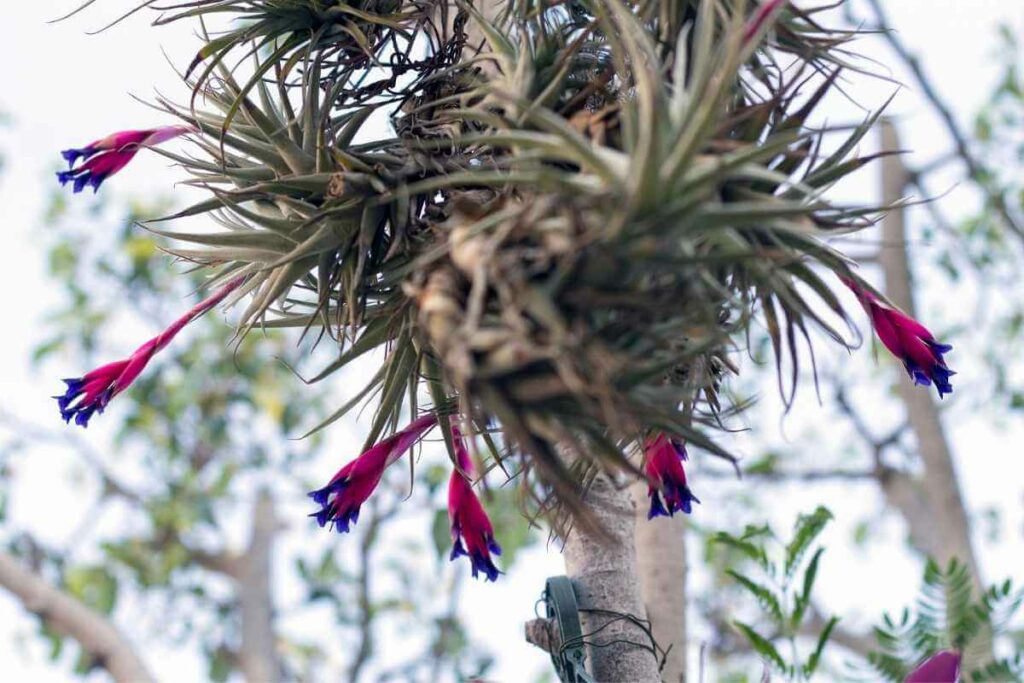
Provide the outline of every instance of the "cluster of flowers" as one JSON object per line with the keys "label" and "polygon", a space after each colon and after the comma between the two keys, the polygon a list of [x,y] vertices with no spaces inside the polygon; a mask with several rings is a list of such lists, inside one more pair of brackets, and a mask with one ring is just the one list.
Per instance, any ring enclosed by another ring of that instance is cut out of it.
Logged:
{"label": "cluster of flowers", "polygon": [[[95,141],[81,148],[73,148],[62,151],[62,156],[68,163],[69,167],[67,171],[58,172],[57,177],[62,186],[71,181],[75,193],[81,192],[88,184],[95,193],[107,178],[117,173],[130,163],[140,149],[155,146],[179,136],[193,131],[189,127],[175,126],[166,126],[152,129],[121,131]],[[84,162],[75,167],[76,163],[80,158]]]}
{"label": "cluster of flowers", "polygon": [[[436,414],[427,414],[418,418],[401,430],[373,446],[342,467],[325,486],[308,494],[321,509],[311,514],[321,527],[331,525],[338,533],[346,533],[357,520],[361,505],[368,499],[380,482],[385,469],[396,461],[438,423]],[[492,555],[501,555],[501,549],[495,539],[492,523],[472,487],[474,467],[460,430],[454,425],[451,431],[458,463],[450,475],[448,491],[448,510],[453,546],[450,555],[451,561],[463,555],[469,558],[474,578],[482,573],[485,580],[495,581],[501,572],[494,563]]]}
{"label": "cluster of flowers", "polygon": [[[229,282],[172,323],[167,329],[143,344],[126,359],[105,364],[77,378],[65,379],[66,393],[55,397],[63,420],[85,427],[94,413],[102,413],[114,396],[126,390],[158,352],[169,344],[184,327],[219,304],[245,281],[243,276]],[[341,468],[325,486],[309,494],[321,509],[311,514],[322,528],[329,524],[339,532],[347,532],[357,520],[360,507],[377,487],[386,468],[397,460],[438,423],[437,415],[429,414],[417,418],[402,430],[375,445]],[[844,279],[867,313],[882,344],[903,363],[908,375],[918,384],[935,387],[940,398],[951,392],[951,372],[943,357],[952,347],[937,342],[933,334],[918,322],[887,303],[854,280]],[[453,544],[451,559],[467,555],[475,577],[482,573],[485,579],[495,581],[500,573],[491,556],[500,554],[491,523],[472,487],[474,468],[460,432],[452,428],[457,462],[450,478],[448,504]],[[82,147],[61,152],[70,169],[56,174],[62,185],[71,182],[76,193],[89,184],[95,191],[109,177],[126,167],[138,151],[193,131],[180,125],[118,132]],[[684,444],[667,434],[657,433],[645,440],[643,470],[648,482],[650,502],[649,518],[692,512],[692,504],[700,502],[689,489],[683,463],[688,458]],[[780,3],[774,2],[766,5],[774,11]]]}

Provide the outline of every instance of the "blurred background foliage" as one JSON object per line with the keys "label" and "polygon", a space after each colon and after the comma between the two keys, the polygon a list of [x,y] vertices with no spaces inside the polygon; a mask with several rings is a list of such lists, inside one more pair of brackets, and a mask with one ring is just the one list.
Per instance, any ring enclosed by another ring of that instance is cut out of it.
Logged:
{"label": "blurred background foliage", "polygon": [[[687,528],[696,537],[689,555],[706,571],[688,587],[707,659],[718,680],[745,683],[761,680],[769,669],[792,681],[799,678],[801,660],[789,651],[794,636],[760,595],[733,575],[756,581],[757,574],[744,553],[712,541],[766,530],[757,520],[778,519],[779,499],[829,506],[843,522],[822,538],[827,545],[876,566],[885,566],[894,540],[927,567],[921,597],[906,596],[905,603],[939,612],[948,605],[926,602],[929,583],[940,585],[951,571],[960,583],[967,574],[967,603],[950,605],[950,625],[967,612],[974,614],[995,593],[1014,607],[1021,576],[1017,563],[982,561],[1019,542],[1020,530],[1007,517],[1018,501],[978,501],[965,486],[965,463],[975,472],[1019,456],[1016,442],[998,436],[1012,432],[1024,409],[1024,370],[1019,353],[1024,337],[1024,297],[1020,288],[1023,236],[1016,228],[1024,217],[1024,55],[1019,34],[1005,25],[993,37],[990,55],[996,85],[968,126],[944,122],[935,112],[950,101],[927,102],[945,149],[934,158],[906,155],[906,196],[933,200],[903,211],[912,256],[910,285],[921,316],[939,337],[953,343],[958,385],[956,397],[933,406],[943,447],[958,458],[962,506],[950,503],[948,512],[969,520],[975,553],[968,559],[953,539],[945,516],[933,516],[921,498],[935,495],[920,434],[911,423],[898,372],[875,339],[867,339],[863,359],[824,354],[818,358],[817,392],[805,392],[784,421],[770,408],[774,394],[766,335],[752,337],[750,352],[763,361],[761,373],[748,373],[733,380],[730,389],[741,396],[760,395],[761,405],[744,416],[755,437],[745,439],[742,482],[735,482],[729,469],[697,457],[690,477],[722,525],[695,516]],[[909,625],[853,604],[834,628],[819,669],[819,680],[899,680],[928,653],[969,641],[964,680],[1018,680],[1024,649],[1024,621],[1016,609],[997,622],[980,617],[969,640],[917,620],[912,607]],[[829,582],[830,566],[846,561],[826,552],[818,578],[819,586],[794,642],[810,653],[834,613],[827,592],[870,593],[872,578],[840,586]],[[878,284],[886,279],[880,251],[888,244],[879,230],[845,247],[862,264],[861,275]],[[897,43],[900,59],[917,58],[923,81],[906,84],[914,91],[941,90],[941,74],[927,73],[927,53],[916,56]],[[877,18],[870,8],[889,6],[884,2],[846,3],[847,18],[854,25],[870,27]],[[966,434],[985,435],[986,448],[972,450]],[[960,564],[930,558],[940,549],[959,557]],[[758,643],[732,621],[747,618]],[[884,660],[893,644],[901,644],[897,660]],[[893,122],[898,133],[905,125],[897,116]],[[901,605],[893,604],[888,612],[899,615]],[[886,630],[900,633],[886,642]],[[815,383],[809,372],[804,386]]]}
{"label": "blurred background foliage", "polygon": [[[294,679],[444,680],[486,674],[495,654],[482,649],[456,617],[464,568],[447,564],[448,540],[443,500],[447,460],[434,447],[409,482],[397,469],[388,476],[386,493],[371,500],[358,527],[344,544],[304,523],[304,491],[352,454],[333,452],[324,437],[290,440],[336,404],[332,397],[305,390],[280,359],[294,356],[294,337],[270,331],[236,347],[221,316],[208,316],[180,335],[101,423],[116,447],[98,453],[82,433],[24,421],[9,402],[0,416],[0,536],[3,548],[49,582],[145,639],[202,651],[210,679],[225,680],[242,669],[244,619],[238,563],[255,548],[251,521],[259,501],[272,500],[272,579],[268,585],[277,665]],[[944,169],[963,161],[955,149],[910,172],[912,186],[939,201],[909,211],[913,240],[929,248],[915,263],[916,290],[938,322],[936,331],[957,345],[965,388],[943,407],[943,421],[976,420],[996,430],[1024,411],[1024,377],[1017,357],[1024,331],[1024,301],[1019,289],[1021,239],[991,210],[997,196],[1019,217],[1024,210],[1024,80],[1020,37],[1007,27],[993,42],[993,62],[1003,76],[967,134],[970,152],[985,163],[974,187],[978,206],[967,214],[944,199]],[[876,490],[884,478],[921,471],[913,437],[906,434],[895,390],[878,402],[879,388],[894,387],[891,368],[883,361],[859,390],[850,388],[864,367],[824,365],[821,390],[826,400],[811,423],[789,421],[789,435],[750,446],[743,483],[734,484],[731,471],[697,459],[692,472],[707,509],[717,509],[713,522],[698,519],[689,527],[704,554],[690,560],[708,574],[695,585],[691,598],[722,681],[759,680],[763,657],[728,624],[735,607],[751,593],[727,573],[738,559],[707,541],[722,531],[741,538],[746,521],[766,515],[774,499],[800,487],[826,499],[836,491],[827,484]],[[61,302],[41,319],[34,358],[45,378],[57,367],[81,369],[119,356],[196,298],[174,265],[133,221],[167,212],[168,200],[151,198],[128,206],[98,200],[69,206],[66,195],[54,192],[38,233]],[[88,515],[66,520],[66,543],[45,542],[6,522],[7,501],[18,484],[19,462],[42,448],[64,450],[80,462],[68,484],[90,501]],[[869,634],[879,615],[844,620],[833,634],[823,667],[834,677],[844,664],[879,650]],[[513,566],[517,550],[534,541],[505,488],[493,488],[488,506],[506,552],[501,568]],[[866,497],[858,519],[830,537],[832,543],[861,552],[879,538],[881,494]],[[98,666],[40,620],[39,632],[58,665],[85,675]],[[974,512],[975,534],[988,546],[1018,533],[993,508]],[[774,378],[767,363],[761,373],[749,373],[730,388],[741,396],[761,392]],[[392,647],[384,664],[382,634],[400,634],[412,623],[423,635],[409,647]],[[1017,622],[1006,624],[1002,655],[1012,662],[1024,641]],[[811,649],[825,621],[813,603],[804,637]],[[751,630],[771,634],[771,615],[750,611]],[[969,302],[947,311],[945,297],[952,286]],[[912,523],[904,519],[900,530],[910,540]],[[828,562],[823,560],[818,583],[828,576]],[[881,626],[897,629],[899,616]]]}
{"label": "blurred background foliage", "polygon": [[[445,680],[486,673],[493,656],[478,646],[456,618],[464,567],[446,561],[450,543],[444,499],[448,473],[446,456],[428,445],[411,481],[396,467],[386,479],[389,491],[370,500],[358,528],[342,543],[305,522],[305,493],[327,468],[350,458],[350,453],[324,453],[328,444],[321,435],[295,440],[326,409],[324,392],[309,392],[281,360],[294,354],[294,336],[268,330],[239,345],[219,314],[194,323],[154,363],[104,421],[112,447],[99,453],[95,433],[27,423],[6,410],[0,422],[4,487],[17,484],[18,457],[41,445],[66,450],[81,460],[71,486],[91,502],[84,518],[63,520],[74,530],[64,546],[46,544],[15,528],[3,527],[4,546],[52,583],[96,611],[127,624],[157,612],[134,637],[156,638],[170,647],[190,646],[205,654],[210,679],[221,681],[247,666],[245,657],[264,656],[288,679],[364,680],[372,670],[379,680]],[[33,358],[41,369],[97,366],[128,350],[198,299],[199,278],[181,278],[182,266],[171,261],[136,222],[167,211],[169,199],[149,198],[125,206],[99,199],[72,208],[65,194],[54,192],[39,230],[53,286],[60,288],[60,305],[45,314]],[[518,550],[536,540],[519,516],[509,489],[494,489],[487,502],[504,549],[503,569],[513,565]],[[98,665],[48,626],[44,617],[38,631],[50,644],[50,656],[84,675]],[[413,646],[390,652],[387,662],[379,661],[379,634],[416,624]],[[271,613],[274,620],[262,626],[277,652],[253,653],[245,640],[249,621]],[[434,521],[427,534],[414,532]],[[417,519],[424,507],[435,513]]]}

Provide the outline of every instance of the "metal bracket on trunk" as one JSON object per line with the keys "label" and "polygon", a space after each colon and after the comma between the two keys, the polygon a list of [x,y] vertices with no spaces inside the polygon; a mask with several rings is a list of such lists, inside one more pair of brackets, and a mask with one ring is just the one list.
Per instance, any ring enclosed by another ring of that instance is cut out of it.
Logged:
{"label": "metal bracket on trunk", "polygon": [[585,660],[585,646],[575,590],[571,580],[567,576],[548,577],[543,597],[547,618],[554,620],[559,638],[558,646],[551,654],[552,660],[560,680],[564,683],[596,683],[595,679],[586,671]]}

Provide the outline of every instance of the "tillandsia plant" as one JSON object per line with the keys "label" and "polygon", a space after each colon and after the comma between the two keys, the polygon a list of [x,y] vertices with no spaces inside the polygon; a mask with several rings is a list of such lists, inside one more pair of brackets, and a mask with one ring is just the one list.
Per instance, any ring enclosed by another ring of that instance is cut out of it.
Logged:
{"label": "tillandsia plant", "polygon": [[[376,401],[363,454],[316,493],[317,520],[344,529],[397,453],[392,441],[415,433],[425,414],[437,421],[457,471],[467,475],[450,423],[461,424],[469,444],[518,482],[530,514],[583,513],[579,495],[598,472],[648,478],[654,502],[688,513],[692,498],[675,451],[639,467],[630,460],[631,444],[662,441],[730,459],[712,435],[740,407],[719,390],[726,376],[739,371],[733,354],[755,322],[765,325],[774,348],[782,395],[788,404],[796,390],[799,348],[818,329],[842,348],[856,341],[855,327],[836,292],[847,279],[868,307],[885,305],[831,240],[868,226],[881,207],[836,205],[826,197],[828,188],[872,159],[851,155],[876,118],[851,127],[811,126],[810,118],[853,59],[846,46],[855,34],[824,27],[821,18],[828,7],[805,7],[779,0],[508,0],[182,0],[159,15],[157,23],[196,19],[202,28],[224,16],[236,22],[209,37],[184,74],[193,97],[157,104],[173,120],[196,131],[192,155],[155,149],[180,165],[209,197],[167,218],[208,215],[221,229],[193,233],[148,227],[177,244],[167,251],[210,272],[212,284],[239,283],[225,303],[249,300],[238,321],[241,335],[255,328],[294,328],[338,347],[338,359],[309,380],[315,384],[376,349],[386,353],[373,379],[318,429],[366,402]],[[879,327],[883,341],[916,377],[949,392],[945,347],[908,326],[929,355]],[[409,412],[415,422],[390,438]]]}

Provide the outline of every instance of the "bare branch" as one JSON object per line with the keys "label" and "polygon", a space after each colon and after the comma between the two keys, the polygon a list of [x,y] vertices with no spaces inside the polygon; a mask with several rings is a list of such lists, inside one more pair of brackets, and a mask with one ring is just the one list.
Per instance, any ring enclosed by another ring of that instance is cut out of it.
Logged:
{"label": "bare branch", "polygon": [[553,619],[543,618],[536,618],[529,621],[524,624],[524,635],[527,642],[535,646],[548,653],[554,653],[558,651],[561,645],[559,636]]}
{"label": "bare branch", "polygon": [[[742,479],[751,479],[766,483],[787,483],[796,481],[805,482],[837,480],[847,480],[851,481],[866,480],[873,480],[877,474],[874,470],[819,469],[821,470],[791,470],[743,472]],[[701,477],[711,479],[737,479],[733,471],[701,469]]]}
{"label": "bare branch", "polygon": [[88,443],[68,430],[44,428],[18,416],[5,409],[0,409],[0,424],[10,430],[20,441],[55,444],[69,448],[82,458],[95,472],[100,479],[104,495],[114,495],[136,503],[141,503],[143,497],[111,473],[104,461],[104,457]]}
{"label": "bare branch", "polygon": [[374,644],[374,611],[371,582],[372,573],[371,564],[373,551],[382,525],[398,513],[397,503],[382,511],[376,498],[371,498],[369,502],[370,512],[360,540],[359,571],[357,582],[357,597],[356,602],[359,614],[357,620],[358,644],[355,650],[356,654],[349,666],[347,679],[354,683],[358,680],[373,652]]}
{"label": "bare branch", "polygon": [[241,570],[242,557],[237,554],[224,551],[219,552],[190,547],[175,536],[174,540],[184,547],[190,559],[196,564],[205,569],[223,574],[236,579]]}
{"label": "bare branch", "polygon": [[847,418],[859,436],[872,451],[875,467],[874,475],[877,476],[885,467],[882,461],[882,455],[887,448],[898,443],[900,439],[909,426],[906,422],[902,423],[887,436],[880,438],[875,436],[840,385],[836,392],[835,403],[840,412]]}
{"label": "bare branch", "polygon": [[135,683],[156,681],[147,667],[137,654],[133,646],[117,628],[104,616],[94,611],[79,601],[50,585],[9,554],[0,552],[0,584],[17,598],[27,610],[37,615],[57,632],[75,639],[84,650],[118,682]]}
{"label": "bare branch", "polygon": [[920,61],[892,28],[888,17],[880,0],[867,0],[874,16],[875,28],[891,48],[910,71],[922,94],[932,107],[942,121],[955,147],[956,153],[966,168],[969,176],[988,197],[993,207],[998,212],[1005,226],[1024,239],[1024,229],[1019,218],[1013,215],[1002,194],[992,186],[990,179],[991,173],[972,151],[967,136],[961,128],[947,103],[925,71]]}

